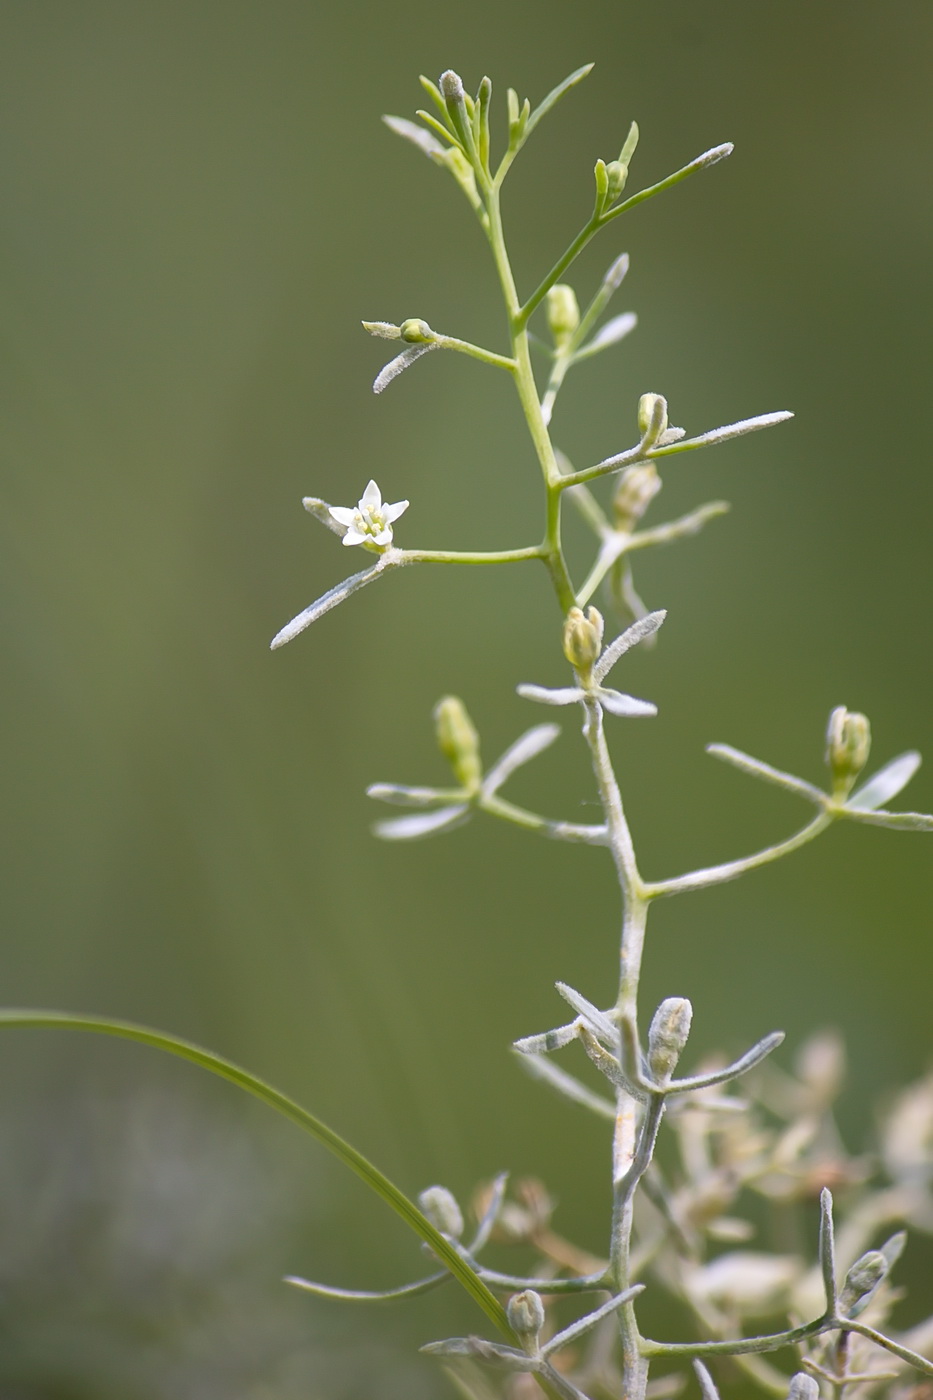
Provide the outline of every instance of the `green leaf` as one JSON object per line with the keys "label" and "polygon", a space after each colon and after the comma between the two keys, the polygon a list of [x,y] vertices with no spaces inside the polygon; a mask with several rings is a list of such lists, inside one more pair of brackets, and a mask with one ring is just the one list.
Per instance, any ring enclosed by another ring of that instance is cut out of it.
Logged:
{"label": "green leaf", "polygon": [[415,1204],[365,1157],[319,1119],[278,1090],[234,1063],[186,1040],[136,1024],[113,1019],[41,1010],[0,1010],[0,1027],[40,1027],[87,1031],[138,1042],[180,1057],[236,1085],[276,1110],[306,1131],[356,1174],[401,1217],[404,1222],[427,1244],[495,1325],[511,1340],[514,1335],[501,1304],[445,1237],[433,1226]]}
{"label": "green leaf", "polygon": [[557,103],[569,90],[585,78],[593,68],[594,64],[589,63],[576,70],[550,92],[540,104],[534,109],[529,118],[524,133],[525,139],[538,123]]}

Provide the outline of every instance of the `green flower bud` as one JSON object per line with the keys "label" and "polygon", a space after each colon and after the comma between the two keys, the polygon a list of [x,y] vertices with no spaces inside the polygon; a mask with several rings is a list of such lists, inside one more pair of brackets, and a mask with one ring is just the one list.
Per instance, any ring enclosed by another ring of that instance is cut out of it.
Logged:
{"label": "green flower bud", "polygon": [[609,185],[607,165],[602,159],[598,159],[594,168],[594,175],[596,187],[596,194],[597,212],[606,207]]}
{"label": "green flower bud", "polygon": [[653,446],[668,428],[668,406],[663,396],[652,393],[645,393],[639,399],[637,419],[639,431],[643,439],[647,439],[646,446]]}
{"label": "green flower bud", "polygon": [[847,1274],[840,1295],[840,1304],[842,1312],[847,1315],[856,1316],[866,1306],[870,1296],[888,1273],[889,1265],[887,1258],[881,1251],[873,1250],[867,1252],[852,1265]]}
{"label": "green flower bud", "polygon": [[578,302],[573,288],[565,284],[556,284],[549,289],[547,296],[547,320],[556,346],[561,347],[568,342],[579,325],[580,317]]}
{"label": "green flower bud", "polygon": [[568,611],[564,625],[562,642],[565,657],[575,669],[584,676],[588,675],[600,653],[604,627],[602,615],[592,606],[587,609],[585,616],[581,609],[573,607]]}
{"label": "green flower bud", "polygon": [[848,711],[843,705],[831,712],[827,732],[826,760],[833,775],[834,796],[844,798],[848,794],[869,758],[871,740],[869,720],[863,714]]}
{"label": "green flower bud", "polygon": [[479,751],[479,736],[462,702],[458,697],[449,696],[441,699],[434,708],[434,716],[438,746],[451,764],[457,778],[464,788],[473,791],[480,785],[482,770]]}
{"label": "green flower bud", "polygon": [[510,1297],[507,1306],[507,1314],[509,1323],[515,1332],[522,1338],[536,1339],[545,1322],[545,1312],[541,1296],[531,1288]]}
{"label": "green flower bud", "polygon": [[616,530],[631,532],[640,521],[654,497],[661,488],[662,483],[654,463],[639,464],[626,468],[621,474],[612,504]]}
{"label": "green flower bud", "polygon": [[425,321],[415,318],[408,318],[400,325],[400,339],[410,343],[428,343],[435,339],[434,333]]}
{"label": "green flower bud", "polygon": [[649,1029],[648,1038],[648,1064],[652,1074],[659,1084],[668,1083],[688,1040],[692,1019],[692,1006],[689,999],[674,997],[665,999],[656,1010]]}
{"label": "green flower bud", "polygon": [[420,1208],[432,1225],[442,1233],[454,1239],[458,1239],[462,1236],[464,1228],[464,1219],[460,1208],[453,1194],[445,1187],[436,1185],[427,1188],[419,1194],[418,1200]]}
{"label": "green flower bud", "polygon": [[619,198],[625,186],[628,175],[628,167],[620,161],[615,160],[607,164],[608,185],[607,190],[607,203],[613,203]]}

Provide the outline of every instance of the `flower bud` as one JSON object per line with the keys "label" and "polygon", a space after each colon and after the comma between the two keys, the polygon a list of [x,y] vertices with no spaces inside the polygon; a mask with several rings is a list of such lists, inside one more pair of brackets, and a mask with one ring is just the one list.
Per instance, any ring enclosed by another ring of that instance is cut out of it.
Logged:
{"label": "flower bud", "polygon": [[833,776],[834,796],[845,798],[868,760],[871,742],[870,725],[866,716],[856,712],[849,712],[843,705],[831,712],[827,733],[826,759]]}
{"label": "flower bud", "polygon": [[648,1065],[656,1082],[663,1085],[669,1081],[688,1040],[692,1019],[692,1006],[689,999],[674,997],[665,999],[656,1010],[649,1029],[648,1038]]}
{"label": "flower bud", "polygon": [[442,95],[447,102],[454,101],[462,101],[465,95],[462,80],[453,70],[446,70],[441,75],[439,81],[439,87]]}
{"label": "flower bud", "polygon": [[873,1250],[864,1254],[852,1265],[847,1274],[840,1295],[840,1304],[843,1314],[856,1316],[869,1301],[869,1297],[885,1277],[889,1269],[888,1260],[881,1251]]}
{"label": "flower bud", "polygon": [[619,198],[625,186],[628,175],[628,167],[617,159],[607,164],[608,187],[607,192],[607,203],[612,203]]}
{"label": "flower bud", "polygon": [[545,1322],[545,1312],[541,1296],[531,1288],[510,1297],[507,1304],[507,1314],[509,1323],[519,1337],[536,1339]]}
{"label": "flower bud", "polygon": [[654,446],[668,427],[668,406],[663,396],[652,393],[645,393],[639,399],[637,420],[639,431],[643,439],[647,439],[646,447]]}
{"label": "flower bud", "polygon": [[620,531],[631,532],[640,521],[654,497],[661,488],[662,482],[654,464],[649,462],[628,467],[622,473],[612,502],[615,526]]}
{"label": "flower bud", "polygon": [[445,1187],[436,1185],[427,1188],[419,1194],[418,1201],[420,1208],[432,1225],[442,1233],[454,1239],[460,1239],[464,1229],[464,1219],[460,1208],[453,1194]]}
{"label": "flower bud", "polygon": [[820,1394],[819,1386],[815,1378],[804,1372],[797,1372],[791,1379],[788,1391],[787,1400],[819,1400]]}
{"label": "flower bud", "polygon": [[435,339],[434,333],[425,321],[415,318],[410,318],[403,321],[399,329],[401,339],[410,343],[428,343]]}
{"label": "flower bud", "polygon": [[581,609],[573,607],[568,611],[564,625],[562,642],[565,657],[575,669],[583,675],[588,675],[600,653],[603,634],[603,619],[599,612],[592,606],[587,609],[585,616]]}
{"label": "flower bud", "polygon": [[556,346],[560,347],[566,344],[578,327],[580,320],[579,306],[573,288],[565,284],[556,284],[549,289],[547,296],[547,319]]}
{"label": "flower bud", "polygon": [[479,750],[479,736],[462,702],[457,697],[449,696],[441,699],[435,707],[434,714],[437,742],[442,752],[450,762],[456,776],[465,789],[472,790],[479,786],[482,774]]}

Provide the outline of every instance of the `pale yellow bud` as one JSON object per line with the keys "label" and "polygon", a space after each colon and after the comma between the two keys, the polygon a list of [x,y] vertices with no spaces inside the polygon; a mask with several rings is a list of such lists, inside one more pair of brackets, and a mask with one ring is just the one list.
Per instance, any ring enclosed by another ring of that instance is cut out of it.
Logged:
{"label": "pale yellow bud", "polygon": [[537,1338],[545,1322],[545,1312],[541,1296],[534,1290],[528,1289],[509,1298],[507,1306],[507,1314],[509,1322],[514,1331],[521,1337]]}
{"label": "pale yellow bud", "polygon": [[648,446],[655,444],[668,427],[668,405],[663,396],[652,393],[644,393],[639,399],[637,419],[639,432],[643,438],[648,438]]}
{"label": "pale yellow bud", "polygon": [[434,334],[426,322],[416,318],[408,318],[400,325],[400,339],[410,343],[426,343],[435,339]]}
{"label": "pale yellow bud", "polygon": [[566,344],[578,327],[580,320],[579,307],[574,289],[566,284],[556,284],[549,289],[547,296],[547,313],[548,323],[556,346],[560,347]]}
{"label": "pale yellow bud", "polygon": [[434,713],[437,741],[442,752],[450,762],[456,776],[465,789],[472,790],[478,787],[482,776],[482,769],[479,751],[479,736],[461,700],[453,695],[441,699],[435,707]]}
{"label": "pale yellow bud", "polygon": [[616,530],[631,532],[640,521],[654,497],[661,488],[662,483],[654,463],[639,463],[625,469],[621,474],[612,504]]}
{"label": "pale yellow bud", "polygon": [[423,1213],[440,1232],[454,1239],[459,1239],[464,1229],[464,1219],[456,1199],[448,1189],[442,1186],[432,1186],[419,1193],[418,1202]]}
{"label": "pale yellow bud", "polygon": [[826,760],[833,774],[834,796],[846,797],[869,758],[871,739],[869,720],[862,713],[850,712],[842,706],[836,708],[831,714],[827,731]]}
{"label": "pale yellow bud", "polygon": [[615,160],[607,164],[608,187],[607,192],[607,203],[611,203],[618,199],[624,189],[628,175],[628,166],[621,161]]}
{"label": "pale yellow bud", "polygon": [[580,608],[573,607],[568,611],[564,625],[562,642],[565,656],[572,666],[583,675],[588,675],[600,653],[604,627],[602,615],[592,606],[587,609],[586,615]]}
{"label": "pale yellow bud", "polygon": [[665,999],[656,1010],[649,1029],[648,1038],[648,1065],[657,1083],[664,1084],[669,1080],[687,1043],[692,1021],[692,1006],[689,999],[674,997]]}

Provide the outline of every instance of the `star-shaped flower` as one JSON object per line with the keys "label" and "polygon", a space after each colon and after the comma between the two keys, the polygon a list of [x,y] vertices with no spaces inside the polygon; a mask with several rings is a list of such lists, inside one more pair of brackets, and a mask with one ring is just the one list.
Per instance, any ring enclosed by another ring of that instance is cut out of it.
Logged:
{"label": "star-shaped flower", "polygon": [[333,506],[329,507],[329,514],[339,525],[344,527],[343,544],[347,546],[362,545],[384,549],[391,544],[393,537],[392,524],[408,509],[409,501],[405,500],[392,504],[383,502],[380,490],[374,480],[370,480],[363,493],[356,508]]}

